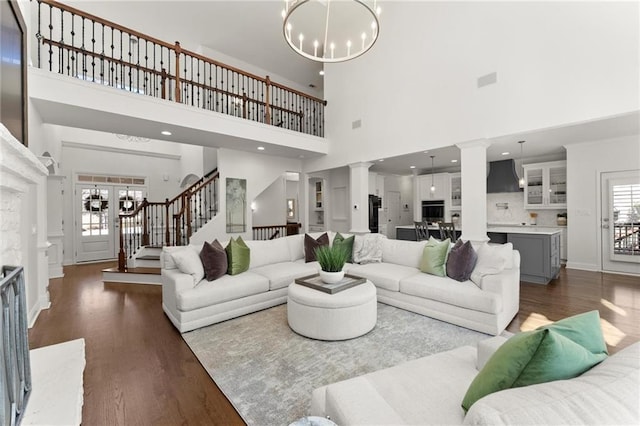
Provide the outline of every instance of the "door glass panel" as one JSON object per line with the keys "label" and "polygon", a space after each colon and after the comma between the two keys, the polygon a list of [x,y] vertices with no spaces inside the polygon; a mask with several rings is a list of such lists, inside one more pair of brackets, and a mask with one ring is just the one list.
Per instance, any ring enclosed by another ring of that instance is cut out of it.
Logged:
{"label": "door glass panel", "polygon": [[143,200],[143,190],[139,189],[133,189],[128,188],[124,189],[118,189],[119,212],[120,214],[133,212],[140,204]]}
{"label": "door glass panel", "polygon": [[82,189],[82,217],[81,221],[82,229],[82,235],[86,236],[109,235],[109,222],[110,218],[109,211],[109,190],[96,188],[86,189]]}
{"label": "door glass panel", "polygon": [[635,184],[630,184],[612,185],[611,189],[613,221],[613,252],[617,255],[623,255],[636,256],[640,255],[640,183]]}

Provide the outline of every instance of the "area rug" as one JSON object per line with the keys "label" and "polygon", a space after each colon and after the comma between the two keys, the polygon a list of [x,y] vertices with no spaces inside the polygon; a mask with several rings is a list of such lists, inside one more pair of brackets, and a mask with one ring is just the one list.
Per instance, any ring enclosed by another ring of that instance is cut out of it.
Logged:
{"label": "area rug", "polygon": [[379,303],[377,325],[371,332],[361,337],[345,341],[328,342],[309,339],[296,334],[288,327],[286,304],[183,334],[184,339],[213,379],[237,410],[248,425],[286,425],[308,413],[312,391],[318,387],[402,363],[406,361],[466,345],[473,345],[488,335]]}

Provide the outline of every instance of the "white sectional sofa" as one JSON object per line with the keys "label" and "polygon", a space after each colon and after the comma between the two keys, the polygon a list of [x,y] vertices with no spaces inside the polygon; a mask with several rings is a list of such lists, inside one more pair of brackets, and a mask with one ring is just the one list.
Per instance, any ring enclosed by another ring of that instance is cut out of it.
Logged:
{"label": "white sectional sofa", "polygon": [[569,380],[561,380],[505,390],[485,396],[472,405],[465,417],[461,402],[473,379],[489,357],[506,339],[499,336],[478,343],[478,348],[467,346],[410,361],[399,365],[319,388],[312,393],[311,415],[328,417],[340,425],[446,425],[462,424],[472,425],[535,424],[591,424],[595,425],[610,424],[640,424],[640,342],[622,350],[580,376]]}
{"label": "white sectional sofa", "polygon": [[[516,250],[511,250],[509,261],[502,272],[482,277],[481,288],[471,281],[459,282],[447,277],[440,277],[423,273],[418,268],[426,242],[401,241],[382,238],[382,258],[380,263],[358,264],[347,264],[344,269],[349,273],[366,277],[375,284],[380,302],[485,333],[496,335],[503,331],[519,309],[519,296],[520,256]],[[245,241],[250,250],[250,270],[234,276],[227,275],[211,282],[203,280],[196,284],[191,275],[180,272],[171,256],[172,251],[190,249],[199,252],[201,247],[167,247],[163,250],[162,259],[163,309],[178,330],[184,332],[287,302],[287,286],[296,278],[315,273],[320,269],[317,262],[304,263],[304,235],[295,235],[268,241]],[[336,234],[328,231],[330,243]],[[316,239],[321,233],[309,234]]]}

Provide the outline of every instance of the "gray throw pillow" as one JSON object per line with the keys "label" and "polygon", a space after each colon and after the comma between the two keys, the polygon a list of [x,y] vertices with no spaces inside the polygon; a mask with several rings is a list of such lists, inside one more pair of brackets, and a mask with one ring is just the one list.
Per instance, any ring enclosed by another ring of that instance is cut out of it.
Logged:
{"label": "gray throw pillow", "polygon": [[469,280],[476,264],[478,258],[477,254],[472,246],[470,240],[464,243],[460,240],[458,240],[450,252],[446,264],[446,273],[448,277],[461,282]]}
{"label": "gray throw pillow", "polygon": [[200,253],[200,258],[202,262],[207,281],[212,281],[221,277],[227,273],[228,263],[226,250],[222,246],[216,238],[212,243],[204,242],[203,247]]}

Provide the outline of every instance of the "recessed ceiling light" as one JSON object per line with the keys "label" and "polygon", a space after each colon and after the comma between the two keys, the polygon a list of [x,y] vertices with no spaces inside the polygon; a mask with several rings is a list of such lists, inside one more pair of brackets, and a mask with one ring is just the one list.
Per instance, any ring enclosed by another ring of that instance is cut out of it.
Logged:
{"label": "recessed ceiling light", "polygon": [[409,167],[411,168],[409,169],[414,169],[417,167],[413,165]]}
{"label": "recessed ceiling light", "polygon": [[425,154],[429,153],[429,151],[427,150],[422,152]]}
{"label": "recessed ceiling light", "polygon": [[453,159],[452,158],[451,163],[456,163],[459,161],[457,159]]}
{"label": "recessed ceiling light", "polygon": [[262,146],[258,146],[257,149],[261,151],[265,150],[266,149]]}
{"label": "recessed ceiling light", "polygon": [[501,155],[505,156],[510,154],[510,152],[502,152]]}
{"label": "recessed ceiling light", "polygon": [[169,131],[165,130],[160,132],[162,133],[161,134],[166,136],[170,136],[173,134]]}
{"label": "recessed ceiling light", "polygon": [[384,162],[384,159],[380,159],[377,161],[381,162]]}
{"label": "recessed ceiling light", "polygon": [[319,73],[319,75],[324,76],[325,74],[324,70],[320,70]]}

